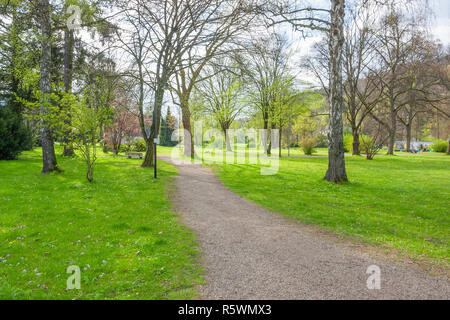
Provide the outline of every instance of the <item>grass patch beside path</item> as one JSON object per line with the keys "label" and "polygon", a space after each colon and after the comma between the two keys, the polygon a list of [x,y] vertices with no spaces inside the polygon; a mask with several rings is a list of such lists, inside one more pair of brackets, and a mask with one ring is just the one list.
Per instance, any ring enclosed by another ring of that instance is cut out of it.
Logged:
{"label": "grass patch beside path", "polygon": [[380,156],[371,162],[362,157],[346,157],[347,171],[351,183],[337,185],[321,180],[326,172],[327,158],[281,158],[279,174],[261,177],[259,167],[255,165],[216,165],[215,169],[220,180],[233,191],[273,211],[279,212],[307,223],[316,224],[334,232],[346,234],[374,244],[384,244],[416,259],[425,259],[449,267],[450,203],[450,156],[438,155],[419,156]]}
{"label": "grass patch beside path", "polygon": [[[93,183],[88,183],[85,177],[85,167],[80,159],[57,159],[64,173],[46,175],[40,174],[43,163],[38,149],[32,152],[26,152],[16,161],[0,161],[0,299],[190,299],[196,296],[195,284],[201,282],[201,269],[196,261],[197,251],[193,234],[179,223],[176,215],[171,212],[166,186],[177,172],[171,164],[159,162],[159,180],[153,181],[153,171],[140,168],[141,160],[99,158]],[[70,264],[81,267],[81,290],[66,290],[67,268]]]}

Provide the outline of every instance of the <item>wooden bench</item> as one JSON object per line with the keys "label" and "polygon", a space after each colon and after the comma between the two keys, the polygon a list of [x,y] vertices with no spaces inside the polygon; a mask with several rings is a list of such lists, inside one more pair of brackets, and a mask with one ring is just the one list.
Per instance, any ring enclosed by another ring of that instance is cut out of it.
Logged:
{"label": "wooden bench", "polygon": [[126,156],[130,159],[143,159],[143,154],[139,152],[125,152]]}

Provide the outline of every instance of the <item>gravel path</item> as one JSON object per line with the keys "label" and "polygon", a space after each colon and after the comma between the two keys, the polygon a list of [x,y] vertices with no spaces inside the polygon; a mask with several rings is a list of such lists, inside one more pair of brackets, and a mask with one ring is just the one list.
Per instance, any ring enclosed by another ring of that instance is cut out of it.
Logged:
{"label": "gravel path", "polygon": [[[202,299],[450,299],[450,287],[447,277],[435,277],[419,269],[416,265],[392,261],[377,254],[377,258],[356,246],[352,246],[315,231],[311,228],[284,218],[280,215],[269,211],[235,194],[222,185],[210,170],[199,165],[177,165],[180,173],[175,182],[176,186],[172,199],[184,223],[197,234],[202,253],[202,262],[206,270],[206,284],[198,288]],[[366,283],[368,276],[365,271],[371,265],[378,265],[381,271],[381,290],[368,290]]]}

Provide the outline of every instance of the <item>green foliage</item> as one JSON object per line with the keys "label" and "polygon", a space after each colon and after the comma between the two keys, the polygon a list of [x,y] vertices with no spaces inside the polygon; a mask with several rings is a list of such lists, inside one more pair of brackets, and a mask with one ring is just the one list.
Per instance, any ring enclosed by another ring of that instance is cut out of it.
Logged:
{"label": "green foliage", "polygon": [[32,144],[31,135],[23,124],[21,117],[12,111],[10,107],[0,105],[0,160],[11,160],[16,159],[19,153],[24,150],[30,149]]}
{"label": "green foliage", "polygon": [[378,152],[382,147],[382,145],[381,144],[377,144],[373,138],[369,136],[365,135],[360,135],[360,151],[366,154],[366,158],[369,160],[373,160],[373,159]]}
{"label": "green foliage", "polygon": [[119,152],[123,153],[125,152],[129,152],[133,151],[132,145],[130,144],[121,144]]}
{"label": "green foliage", "polygon": [[131,149],[134,151],[139,152],[145,152],[146,150],[146,144],[144,139],[142,138],[141,138],[134,141]]}
{"label": "green foliage", "polygon": [[316,147],[317,142],[316,138],[312,137],[307,137],[309,138],[304,138],[300,143],[302,149],[306,156],[307,155],[311,155],[316,152],[314,149],[315,145]]}
{"label": "green foliage", "polygon": [[[367,154],[367,151],[366,146],[370,146],[374,147],[376,145],[375,144],[372,137],[371,137],[367,135],[361,134],[359,135],[360,145],[360,152],[363,153]],[[353,151],[353,135],[350,133],[345,133],[344,136],[344,151],[347,153],[352,153]],[[363,140],[368,143],[362,143]]]}
{"label": "green foliage", "polygon": [[177,145],[178,141],[172,141],[172,135],[174,131],[174,125],[170,125],[167,120],[169,119],[170,114],[166,115],[166,119],[162,118],[161,120],[160,137],[160,145],[163,146],[168,146],[168,147]]}
{"label": "green foliage", "polygon": [[430,146],[433,151],[436,152],[444,153],[447,152],[448,144],[448,142],[444,140],[440,139],[435,139],[433,144]]}
{"label": "green foliage", "polygon": [[352,134],[348,133],[345,133],[343,137],[344,145],[344,151],[347,153],[351,153],[353,149],[353,145],[352,147],[353,142],[353,138]]}

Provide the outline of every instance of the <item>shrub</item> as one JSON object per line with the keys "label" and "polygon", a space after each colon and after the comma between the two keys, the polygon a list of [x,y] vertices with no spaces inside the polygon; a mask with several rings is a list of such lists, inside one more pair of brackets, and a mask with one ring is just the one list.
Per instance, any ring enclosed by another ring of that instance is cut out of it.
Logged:
{"label": "shrub", "polygon": [[128,152],[132,151],[132,146],[129,144],[122,144],[120,147],[119,153],[120,152],[125,153],[123,152]]}
{"label": "shrub", "polygon": [[438,152],[444,153],[447,152],[448,142],[444,140],[440,139],[436,139],[432,145],[430,146],[433,151]]}
{"label": "shrub", "polygon": [[372,160],[374,157],[382,147],[382,144],[376,143],[372,137],[365,135],[360,135],[360,146],[361,152],[363,152],[366,154],[367,160]]}
{"label": "shrub", "polygon": [[9,107],[4,107],[0,105],[0,160],[12,160],[16,159],[19,153],[24,150],[30,149],[32,145],[31,135],[23,124],[21,117],[10,110]]}
{"label": "shrub", "polygon": [[132,149],[137,152],[145,152],[146,150],[146,144],[144,139],[143,138],[136,140],[133,144]]}
{"label": "shrub", "polygon": [[303,151],[306,155],[311,155],[317,151],[313,150],[316,145],[317,141],[315,138],[311,137],[309,138],[304,138],[301,142],[300,144]]}
{"label": "shrub", "polygon": [[[347,133],[345,134],[344,135],[344,152],[349,153],[353,153],[353,135],[351,134]],[[362,134],[359,135],[360,145],[359,149],[360,153],[362,153],[367,154],[366,143],[362,143],[362,140],[365,140],[367,142],[371,140],[373,140],[372,137]]]}
{"label": "shrub", "polygon": [[343,138],[344,146],[344,152],[349,153],[351,153],[353,149],[353,138],[352,134],[348,133],[345,133]]}

